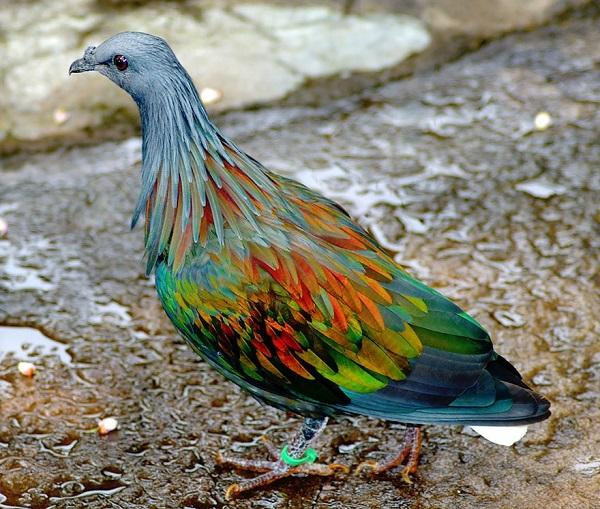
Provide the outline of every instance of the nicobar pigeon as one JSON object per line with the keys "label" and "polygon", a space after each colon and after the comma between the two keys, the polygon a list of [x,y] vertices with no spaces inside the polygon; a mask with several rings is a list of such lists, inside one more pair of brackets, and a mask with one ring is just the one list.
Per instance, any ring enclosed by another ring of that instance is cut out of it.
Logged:
{"label": "nicobar pigeon", "polygon": [[228,498],[294,474],[327,476],[347,469],[345,465],[316,463],[316,452],[310,447],[331,416],[359,414],[408,424],[403,450],[379,462],[364,462],[358,469],[376,475],[403,464],[402,476],[407,480],[416,471],[422,437],[420,424],[464,424],[496,443],[510,445],[524,435],[527,425],[548,418],[550,403],[527,386],[516,369],[495,351],[485,328],[454,303],[410,275],[392,259],[369,233],[359,226],[340,205],[296,181],[273,173],[223,135],[208,117],[191,78],[164,39],[144,33],[124,32],[110,38],[97,47],[88,47],[83,57],[73,62],[68,73],[98,71],[129,93],[139,108],[143,136],[141,190],[132,218],[132,227],[144,214],[146,273],[154,273],[158,295],[166,313],[186,341],[212,367],[261,402],[305,417],[301,428],[280,452],[270,445],[273,461],[244,460],[220,455],[217,461],[224,465],[260,472],[259,476],[232,485],[227,492]]}

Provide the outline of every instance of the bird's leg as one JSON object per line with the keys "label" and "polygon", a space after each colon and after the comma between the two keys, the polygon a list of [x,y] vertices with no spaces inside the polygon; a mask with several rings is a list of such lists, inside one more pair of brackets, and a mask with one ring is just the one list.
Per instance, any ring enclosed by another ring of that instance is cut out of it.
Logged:
{"label": "bird's leg", "polygon": [[417,470],[419,460],[422,441],[422,432],[420,426],[409,426],[405,434],[403,447],[399,453],[390,456],[380,462],[370,461],[366,461],[360,464],[356,470],[357,474],[365,470],[370,469],[372,475],[380,474],[392,469],[402,464],[408,458],[404,469],[402,470],[401,475],[405,482],[412,484],[409,474],[414,474]]}
{"label": "bird's leg", "polygon": [[274,459],[273,461],[240,459],[218,455],[217,460],[218,464],[251,471],[262,472],[262,474],[252,479],[233,484],[226,490],[226,498],[231,499],[243,492],[263,487],[279,479],[297,474],[327,476],[340,472],[348,473],[348,469],[345,465],[337,464],[327,465],[316,463],[316,452],[310,448],[311,443],[317,438],[326,426],[327,417],[318,419],[310,418],[305,419],[300,430],[295,434],[289,444],[280,452],[268,441],[263,439],[269,452]]}

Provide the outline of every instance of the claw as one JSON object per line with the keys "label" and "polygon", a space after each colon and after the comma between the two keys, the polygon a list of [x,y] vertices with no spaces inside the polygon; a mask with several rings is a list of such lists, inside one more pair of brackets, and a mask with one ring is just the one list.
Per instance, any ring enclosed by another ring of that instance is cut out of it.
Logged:
{"label": "claw", "polygon": [[375,474],[378,466],[378,462],[371,460],[368,460],[361,462],[357,467],[354,472],[355,476],[360,474],[365,470],[369,469],[372,471],[371,474]]}
{"label": "claw", "polygon": [[413,482],[410,478],[409,473],[413,473],[413,469],[409,466],[406,466],[401,472],[401,476],[404,482],[410,485],[414,484],[413,483]]}
{"label": "claw", "polygon": [[333,464],[329,464],[328,467],[332,473],[340,473],[347,474],[350,472],[350,468],[347,465],[334,463]]}
{"label": "claw", "polygon": [[241,493],[240,485],[236,483],[232,483],[227,489],[225,493],[225,499],[229,501],[234,499],[235,497]]}
{"label": "claw", "polygon": [[401,471],[401,478],[408,484],[413,484],[409,474],[416,473],[419,459],[422,435],[419,427],[413,427],[409,429],[405,438],[405,445],[399,454],[392,455],[386,459],[379,462],[368,460],[361,463],[355,470],[355,474],[360,474],[363,470],[370,469],[372,475],[376,475],[381,474],[399,466],[407,459],[406,467]]}

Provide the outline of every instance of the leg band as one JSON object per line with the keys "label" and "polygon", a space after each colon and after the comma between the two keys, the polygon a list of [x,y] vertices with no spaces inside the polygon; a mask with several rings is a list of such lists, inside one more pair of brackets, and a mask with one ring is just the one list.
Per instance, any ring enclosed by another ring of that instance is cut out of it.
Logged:
{"label": "leg band", "polygon": [[280,458],[284,463],[292,467],[295,467],[300,465],[314,463],[318,457],[317,453],[314,449],[310,448],[307,449],[302,457],[298,458],[295,458],[289,455],[288,451],[288,447],[287,445],[282,449]]}

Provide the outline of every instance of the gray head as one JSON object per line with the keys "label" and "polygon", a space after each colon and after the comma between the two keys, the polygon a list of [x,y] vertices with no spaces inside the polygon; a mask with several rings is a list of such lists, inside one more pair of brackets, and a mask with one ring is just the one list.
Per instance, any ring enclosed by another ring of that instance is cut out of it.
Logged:
{"label": "gray head", "polygon": [[189,78],[166,41],[159,37],[140,32],[122,32],[111,37],[97,47],[91,46],[86,49],[83,57],[73,62],[70,67],[69,74],[91,71],[97,71],[107,77],[127,92],[139,103],[144,96],[160,87],[162,83],[169,82],[176,78]]}

